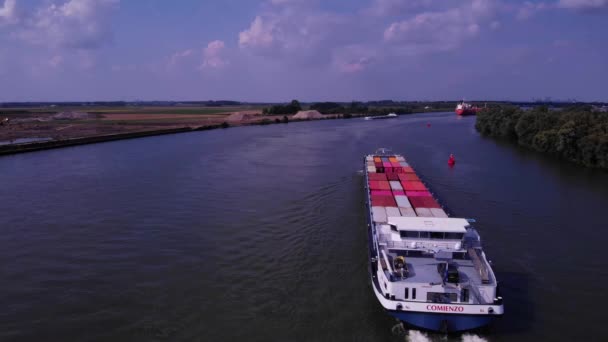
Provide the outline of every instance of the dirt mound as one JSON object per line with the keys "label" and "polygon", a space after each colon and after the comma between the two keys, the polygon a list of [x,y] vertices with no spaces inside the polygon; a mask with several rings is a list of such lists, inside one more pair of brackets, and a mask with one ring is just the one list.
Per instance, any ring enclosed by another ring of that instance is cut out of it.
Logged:
{"label": "dirt mound", "polygon": [[62,112],[54,115],[52,117],[53,120],[78,120],[89,119],[93,119],[98,118],[96,114],[81,112]]}
{"label": "dirt mound", "polygon": [[239,121],[246,121],[253,120],[259,117],[260,114],[255,112],[247,111],[245,112],[236,112],[227,117],[226,120],[234,122]]}
{"label": "dirt mound", "polygon": [[319,112],[315,110],[310,110],[306,111],[300,111],[292,117],[294,118],[292,119],[316,119],[323,118],[323,115]]}

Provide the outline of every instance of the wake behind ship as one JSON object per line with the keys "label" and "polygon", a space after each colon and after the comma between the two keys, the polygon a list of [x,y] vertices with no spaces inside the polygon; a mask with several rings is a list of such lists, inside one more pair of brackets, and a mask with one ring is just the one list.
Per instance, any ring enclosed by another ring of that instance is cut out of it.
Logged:
{"label": "wake behind ship", "polygon": [[471,330],[484,326],[504,313],[502,298],[497,295],[497,280],[482,248],[480,236],[467,219],[449,217],[403,157],[381,150],[372,155],[366,156],[366,191],[370,264],[373,290],[379,302],[389,314],[403,322],[416,327],[433,331],[452,332]]}

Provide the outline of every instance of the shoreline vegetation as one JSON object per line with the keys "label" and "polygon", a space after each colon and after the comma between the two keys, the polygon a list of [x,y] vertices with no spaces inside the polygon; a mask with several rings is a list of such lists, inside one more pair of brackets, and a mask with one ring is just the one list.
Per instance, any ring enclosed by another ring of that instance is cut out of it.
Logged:
{"label": "shoreline vegetation", "polygon": [[605,107],[600,108],[588,105],[565,108],[561,110],[550,110],[545,105],[526,110],[513,106],[492,106],[478,113],[475,129],[484,136],[510,141],[529,149],[555,156],[555,157],[589,167],[608,169],[608,112],[605,112]]}

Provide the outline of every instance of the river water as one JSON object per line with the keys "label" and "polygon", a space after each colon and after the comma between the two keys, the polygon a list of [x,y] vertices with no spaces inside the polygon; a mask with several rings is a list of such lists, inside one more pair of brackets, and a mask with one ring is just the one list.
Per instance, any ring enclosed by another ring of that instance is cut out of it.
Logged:
{"label": "river water", "polygon": [[[426,341],[536,341],[607,340],[608,332],[603,325],[608,296],[608,231],[604,212],[608,207],[608,173],[580,168],[477,135],[473,118],[460,119],[449,113],[411,115],[389,120],[365,121],[360,119],[307,122],[179,134],[57,149],[0,158],[0,341],[167,341],[190,340],[221,341]],[[362,156],[384,146],[403,154],[454,214],[478,220],[476,225],[499,279],[506,308],[505,316],[486,329],[472,334],[448,336],[404,330],[380,308],[370,288],[367,261],[362,170]],[[453,170],[447,167],[447,156],[453,152],[458,160]]]}

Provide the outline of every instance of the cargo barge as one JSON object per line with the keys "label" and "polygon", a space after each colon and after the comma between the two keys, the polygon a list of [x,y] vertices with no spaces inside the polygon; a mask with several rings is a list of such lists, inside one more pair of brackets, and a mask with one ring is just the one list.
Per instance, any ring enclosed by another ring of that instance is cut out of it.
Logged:
{"label": "cargo barge", "polygon": [[389,113],[389,114],[382,116],[368,116],[364,117],[364,120],[374,120],[385,119],[396,118],[399,116],[395,113]]}
{"label": "cargo barge", "polygon": [[403,157],[382,149],[365,157],[365,184],[369,250],[369,265],[373,290],[382,307],[391,315],[410,326],[427,330],[443,332],[458,332],[472,330],[486,325],[496,318],[502,316],[504,311],[502,299],[498,294],[497,280],[482,248],[479,234],[471,225],[472,220],[450,217]]}

